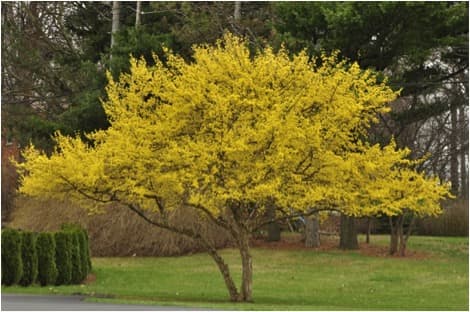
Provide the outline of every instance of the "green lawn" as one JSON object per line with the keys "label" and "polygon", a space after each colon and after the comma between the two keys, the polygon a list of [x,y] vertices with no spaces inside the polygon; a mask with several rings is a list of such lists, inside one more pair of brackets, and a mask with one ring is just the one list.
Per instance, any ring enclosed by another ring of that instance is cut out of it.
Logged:
{"label": "green lawn", "polygon": [[[289,250],[253,249],[254,263],[254,304],[234,304],[227,301],[227,294],[221,277],[210,257],[204,254],[198,254],[181,257],[143,258],[93,258],[96,281],[88,285],[51,287],[2,287],[2,292],[59,293],[82,293],[96,296],[91,300],[199,307],[216,309],[275,310],[468,310],[469,301],[468,278],[468,238],[410,237],[410,250],[421,252],[421,258],[398,258],[367,256],[357,252],[301,250]],[[240,266],[237,250],[226,249],[222,252],[235,276],[239,277]],[[372,243],[380,245],[388,242],[388,236],[372,236]],[[430,253],[423,257],[422,251]],[[114,299],[102,299],[110,296]]]}

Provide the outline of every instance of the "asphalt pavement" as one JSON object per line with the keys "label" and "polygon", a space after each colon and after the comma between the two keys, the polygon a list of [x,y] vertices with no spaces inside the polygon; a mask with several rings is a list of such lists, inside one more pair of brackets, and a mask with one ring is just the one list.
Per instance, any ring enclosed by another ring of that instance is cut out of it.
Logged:
{"label": "asphalt pavement", "polygon": [[190,311],[195,309],[188,308],[167,306],[134,305],[124,304],[97,303],[84,301],[85,296],[73,296],[51,295],[38,295],[16,294],[5,294],[1,293],[1,310],[4,311]]}

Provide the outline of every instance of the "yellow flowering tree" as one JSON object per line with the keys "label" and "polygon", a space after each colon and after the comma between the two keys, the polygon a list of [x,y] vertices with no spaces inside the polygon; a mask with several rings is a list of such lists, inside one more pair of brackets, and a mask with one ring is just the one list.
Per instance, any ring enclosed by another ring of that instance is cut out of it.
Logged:
{"label": "yellow flowering tree", "polygon": [[[370,147],[361,141],[377,114],[389,111],[385,105],[398,95],[378,80],[373,72],[361,70],[357,65],[341,61],[334,55],[312,60],[303,52],[290,58],[286,50],[275,52],[269,48],[250,55],[247,41],[228,34],[213,46],[194,46],[193,62],[188,63],[170,51],[165,52],[165,63],[155,57],[155,65],[149,66],[142,60],[132,59],[130,73],[121,75],[118,80],[109,79],[107,98],[103,105],[111,125],[108,129],[89,134],[86,142],[77,137],[55,135],[56,149],[49,157],[31,146],[24,153],[25,162],[18,165],[22,176],[21,192],[34,196],[72,199],[92,211],[112,202],[123,204],[151,224],[193,238],[204,246],[219,268],[232,301],[252,301],[252,261],[249,244],[251,233],[267,222],[264,212],[269,205],[276,206],[280,218],[297,216],[329,202],[348,210],[350,214],[360,214],[363,205],[347,205],[374,191],[374,183],[366,183],[367,189],[357,189],[353,196],[346,178],[360,185],[365,179],[362,175],[347,175],[348,168],[352,169]],[[203,233],[171,221],[169,217],[174,209],[193,209],[201,220],[213,222],[229,233],[240,252],[242,267],[241,287],[236,286],[226,263]],[[376,163],[377,167],[391,167],[386,163]],[[338,174],[340,169],[346,174]]]}
{"label": "yellow flowering tree", "polygon": [[[371,216],[385,216],[389,218],[391,232],[390,249],[390,254],[405,255],[407,241],[410,236],[415,217],[426,216],[436,216],[441,213],[440,200],[452,197],[449,184],[441,184],[438,178],[430,177],[414,169],[425,159],[415,160],[410,160],[410,149],[398,149],[393,139],[390,144],[382,148],[378,145],[359,149],[347,155],[348,160],[338,161],[336,168],[337,173],[342,175],[342,183],[340,187],[343,191],[342,200],[348,206],[342,212],[356,217]],[[412,218],[406,234],[404,230],[404,221],[407,216]]]}

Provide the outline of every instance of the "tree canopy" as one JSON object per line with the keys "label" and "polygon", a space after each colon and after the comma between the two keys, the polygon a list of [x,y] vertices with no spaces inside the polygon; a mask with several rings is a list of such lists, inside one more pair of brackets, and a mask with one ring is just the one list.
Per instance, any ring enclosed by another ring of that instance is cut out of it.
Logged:
{"label": "tree canopy", "polygon": [[[21,192],[32,196],[74,199],[92,211],[107,203],[116,202],[123,204],[153,224],[203,241],[224,276],[232,300],[251,300],[251,257],[249,251],[249,237],[265,220],[265,207],[274,204],[283,215],[291,216],[322,209],[335,209],[351,215],[385,214],[396,215],[409,208],[430,215],[440,212],[438,200],[446,195],[446,188],[416,172],[411,161],[406,159],[410,151],[397,149],[393,141],[385,147],[366,143],[367,130],[377,119],[377,114],[390,111],[386,104],[398,96],[383,81],[379,82],[375,73],[338,59],[336,54],[312,60],[304,51],[292,56],[284,48],[275,53],[270,47],[252,54],[247,40],[228,33],[214,45],[199,45],[194,47],[193,61],[189,62],[165,48],[165,63],[155,55],[154,65],[149,66],[144,59],[131,59],[130,72],[115,79],[108,73],[107,100],[102,103],[111,127],[88,134],[86,140],[56,133],[56,150],[49,157],[31,146],[24,152],[25,162],[18,165],[22,175]],[[202,234],[168,222],[168,213],[177,208],[197,210],[201,218],[210,220],[228,231],[239,248],[242,259],[242,286],[238,294],[224,263]]]}

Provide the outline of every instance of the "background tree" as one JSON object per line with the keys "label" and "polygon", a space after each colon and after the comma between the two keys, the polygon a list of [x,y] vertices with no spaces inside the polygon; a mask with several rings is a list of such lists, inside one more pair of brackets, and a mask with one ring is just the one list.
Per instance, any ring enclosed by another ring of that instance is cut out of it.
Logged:
{"label": "background tree", "polygon": [[[413,157],[419,158],[431,152],[431,156],[420,169],[440,175],[443,180],[454,180],[454,193],[466,196],[461,190],[459,179],[464,185],[467,178],[459,178],[459,174],[468,177],[468,166],[466,166],[466,155],[459,156],[460,146],[467,151],[468,141],[464,134],[468,128],[468,113],[463,115],[457,132],[462,135],[462,140],[458,143],[458,136],[440,132],[438,136],[432,134],[438,132],[450,113],[459,109],[468,112],[468,72],[468,3],[460,2],[427,4],[412,2],[390,2],[368,3],[362,2],[340,3],[278,3],[275,7],[277,18],[275,24],[280,40],[285,41],[292,52],[307,46],[311,54],[317,54],[324,49],[328,51],[339,49],[345,57],[358,62],[362,68],[372,68],[382,72],[390,77],[390,83],[395,89],[402,88],[401,96],[398,101],[392,104],[393,112],[389,117],[382,116],[382,124],[374,129],[372,139],[385,144],[393,135],[401,147],[409,147],[413,152]],[[442,169],[432,163],[446,163]],[[443,121],[434,123],[435,118]],[[461,99],[460,105],[454,99]]]}
{"label": "background tree", "polygon": [[52,150],[51,134],[58,129],[65,133],[73,133],[78,130],[89,131],[106,126],[106,121],[97,96],[103,91],[96,90],[104,86],[104,73],[102,73],[101,85],[95,64],[83,57],[79,41],[67,26],[67,18],[76,8],[76,3],[52,2],[9,2],[2,5],[2,129],[24,146],[32,139],[37,145]]}

